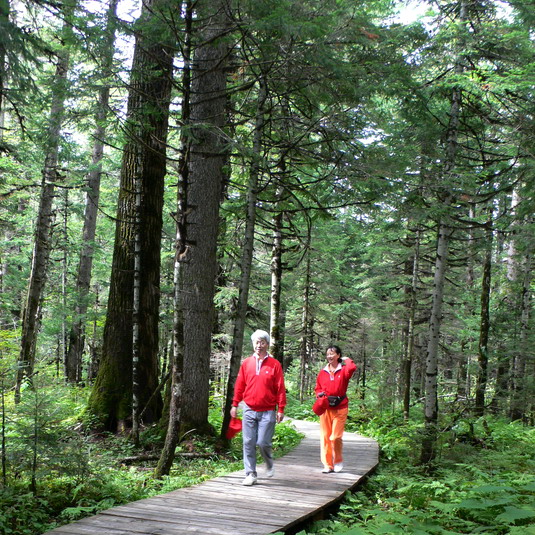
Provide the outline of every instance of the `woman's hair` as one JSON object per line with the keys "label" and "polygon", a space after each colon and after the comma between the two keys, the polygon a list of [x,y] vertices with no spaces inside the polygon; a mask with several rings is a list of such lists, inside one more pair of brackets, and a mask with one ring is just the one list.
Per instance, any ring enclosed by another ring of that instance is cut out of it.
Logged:
{"label": "woman's hair", "polygon": [[334,350],[339,356],[340,359],[342,356],[342,351],[340,347],[332,344],[327,347],[326,352],[330,350]]}

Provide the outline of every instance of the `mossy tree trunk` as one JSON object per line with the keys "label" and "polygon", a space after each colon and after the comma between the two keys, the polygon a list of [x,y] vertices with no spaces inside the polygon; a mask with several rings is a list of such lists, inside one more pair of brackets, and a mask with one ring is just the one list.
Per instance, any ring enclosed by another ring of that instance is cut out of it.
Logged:
{"label": "mossy tree trunk", "polygon": [[490,319],[491,276],[492,262],[493,229],[492,228],[492,211],[489,207],[489,217],[486,225],[485,238],[485,251],[482,276],[481,291],[480,332],[478,347],[478,370],[476,383],[475,400],[475,415],[482,416],[485,411],[485,401],[488,376],[489,349]]}
{"label": "mossy tree trunk", "polygon": [[[109,431],[121,430],[128,426],[131,419],[133,384],[133,316],[134,260],[136,205],[136,180],[139,179],[141,203],[139,213],[140,266],[139,311],[139,361],[136,366],[139,379],[138,402],[145,415],[145,422],[154,422],[159,418],[162,407],[161,396],[152,396],[159,384],[158,353],[158,339],[160,258],[164,181],[166,170],[166,150],[173,57],[170,46],[170,29],[165,20],[173,20],[165,13],[163,1],[149,0],[144,2],[141,16],[135,25],[136,39],[130,85],[126,129],[127,142],[123,155],[109,299],[104,334],[101,364],[89,402],[89,409]],[[150,407],[144,406],[151,399]]]}
{"label": "mossy tree trunk", "polygon": [[219,212],[225,168],[228,159],[224,131],[227,107],[226,72],[229,50],[225,39],[228,29],[228,6],[226,0],[209,1],[201,0],[196,5],[199,24],[199,40],[193,57],[191,95],[191,139],[187,188],[188,218],[187,222],[189,249],[183,265],[184,345],[184,378],[183,389],[184,401],[181,415],[183,428],[203,432],[211,432],[208,420],[209,386],[211,351],[211,340],[214,318],[214,297],[217,268],[217,239],[219,223]]}

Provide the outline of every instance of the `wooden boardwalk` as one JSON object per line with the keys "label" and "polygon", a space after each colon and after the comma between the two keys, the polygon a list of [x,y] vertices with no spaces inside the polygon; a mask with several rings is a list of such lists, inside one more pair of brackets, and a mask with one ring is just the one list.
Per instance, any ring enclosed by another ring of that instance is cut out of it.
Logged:
{"label": "wooden boardwalk", "polygon": [[275,476],[270,479],[263,477],[263,464],[258,469],[258,484],[251,487],[242,486],[243,470],[207,481],[201,484],[106,510],[94,516],[49,531],[46,535],[176,535],[200,533],[208,535],[262,535],[288,530],[315,516],[341,499],[347,490],[355,488],[361,479],[372,471],[378,462],[378,446],[375,441],[352,433],[344,433],[344,469],[341,473],[322,474],[319,456],[319,424],[314,422],[294,421],[296,428],[306,436],[293,451],[275,462]]}

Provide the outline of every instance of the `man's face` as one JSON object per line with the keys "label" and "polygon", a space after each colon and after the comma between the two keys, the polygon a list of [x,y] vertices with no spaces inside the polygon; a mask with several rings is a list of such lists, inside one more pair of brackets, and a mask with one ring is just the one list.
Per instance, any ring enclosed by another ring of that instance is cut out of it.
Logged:
{"label": "man's face", "polygon": [[253,344],[254,350],[257,355],[262,357],[266,355],[267,353],[268,348],[268,344],[266,340],[262,338],[259,338],[255,340]]}

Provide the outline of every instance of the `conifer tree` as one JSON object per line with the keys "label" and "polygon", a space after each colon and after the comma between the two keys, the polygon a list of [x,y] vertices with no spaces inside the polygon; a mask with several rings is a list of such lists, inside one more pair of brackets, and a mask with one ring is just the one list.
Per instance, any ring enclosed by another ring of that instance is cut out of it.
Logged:
{"label": "conifer tree", "polygon": [[193,58],[190,108],[191,140],[189,148],[187,196],[188,210],[187,222],[189,249],[183,265],[184,363],[183,399],[182,424],[186,429],[195,428],[205,432],[208,428],[209,377],[210,370],[211,340],[214,318],[214,297],[217,262],[216,250],[219,222],[219,213],[228,151],[225,136],[227,92],[227,66],[229,59],[229,46],[225,39],[229,29],[230,6],[226,0],[211,2],[202,0],[197,3],[198,22],[197,37]]}
{"label": "conifer tree", "polygon": [[[169,24],[169,5],[165,0],[144,1],[141,15],[136,24],[136,41],[130,83],[127,118],[125,127],[126,145],[123,153],[114,250],[101,364],[89,402],[89,409],[108,430],[125,429],[131,419],[132,397],[136,396],[135,404],[141,410],[150,399],[151,405],[145,412],[147,422],[157,421],[161,411],[161,399],[152,396],[158,385],[158,334],[161,236],[164,182],[166,171],[166,154],[173,57],[173,38]],[[139,337],[134,341],[134,328],[134,250],[136,232],[140,239],[139,298]],[[139,344],[139,362],[133,363],[133,343]]]}
{"label": "conifer tree", "polygon": [[100,187],[106,132],[106,119],[108,115],[110,89],[108,84],[113,60],[114,40],[115,33],[113,27],[116,14],[117,0],[111,0],[108,8],[106,36],[101,58],[102,62],[102,86],[99,92],[97,110],[95,116],[95,129],[93,135],[94,142],[91,165],[87,181],[87,191],[84,218],[83,241],[78,270],[76,286],[76,293],[77,297],[72,324],[69,335],[69,344],[66,356],[65,369],[66,380],[70,382],[79,382],[81,378],[82,358],[84,346],[86,315],[88,307],[88,296],[91,278],[97,218],[99,205]]}
{"label": "conifer tree", "polygon": [[49,124],[44,146],[45,160],[43,167],[39,206],[35,228],[34,243],[31,265],[31,272],[23,311],[21,347],[15,391],[16,399],[20,399],[20,392],[23,380],[33,374],[35,363],[37,338],[40,324],[40,311],[50,255],[50,244],[54,212],[53,207],[55,186],[61,179],[59,167],[59,153],[61,130],[64,118],[65,104],[68,94],[68,77],[72,47],[74,39],[71,19],[77,4],[69,1],[62,5],[63,26],[62,31],[62,47],[57,51],[55,72],[51,87],[52,96],[49,117]]}

